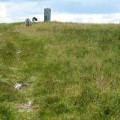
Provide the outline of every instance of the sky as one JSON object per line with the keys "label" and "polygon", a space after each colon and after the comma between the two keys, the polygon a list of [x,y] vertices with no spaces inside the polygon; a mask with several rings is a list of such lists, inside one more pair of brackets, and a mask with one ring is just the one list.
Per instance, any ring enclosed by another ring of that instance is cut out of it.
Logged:
{"label": "sky", "polygon": [[22,22],[27,18],[37,17],[39,21],[43,21],[44,17],[44,8],[51,8],[52,11],[51,18],[52,21],[69,22],[88,23],[119,23],[120,21],[120,0],[0,0],[0,23]]}

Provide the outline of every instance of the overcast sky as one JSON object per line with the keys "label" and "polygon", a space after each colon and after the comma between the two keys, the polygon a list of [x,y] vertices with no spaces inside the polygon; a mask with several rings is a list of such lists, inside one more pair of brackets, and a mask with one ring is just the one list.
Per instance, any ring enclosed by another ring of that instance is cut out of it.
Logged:
{"label": "overcast sky", "polygon": [[52,21],[72,22],[87,23],[119,23],[120,19],[120,0],[0,0],[0,23],[5,22],[13,22],[24,21],[27,17],[31,18],[34,16],[35,16],[40,20],[38,21],[43,21],[44,15],[43,17],[44,12],[44,8],[51,8],[52,10]]}

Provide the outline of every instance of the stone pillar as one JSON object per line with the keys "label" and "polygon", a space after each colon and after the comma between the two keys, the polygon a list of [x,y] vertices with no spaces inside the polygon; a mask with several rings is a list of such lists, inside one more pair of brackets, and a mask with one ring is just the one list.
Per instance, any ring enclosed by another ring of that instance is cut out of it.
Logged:
{"label": "stone pillar", "polygon": [[45,8],[44,11],[44,22],[50,22],[51,20],[51,9],[49,8]]}

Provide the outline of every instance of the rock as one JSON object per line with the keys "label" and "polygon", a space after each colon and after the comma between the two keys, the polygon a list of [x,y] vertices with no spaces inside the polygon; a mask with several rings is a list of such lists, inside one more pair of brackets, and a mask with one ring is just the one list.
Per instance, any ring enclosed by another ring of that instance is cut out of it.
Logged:
{"label": "rock", "polygon": [[14,88],[17,89],[21,89],[26,86],[25,84],[21,83],[15,83]]}
{"label": "rock", "polygon": [[22,88],[22,84],[18,83],[17,82],[14,86],[14,88],[19,89],[21,89]]}

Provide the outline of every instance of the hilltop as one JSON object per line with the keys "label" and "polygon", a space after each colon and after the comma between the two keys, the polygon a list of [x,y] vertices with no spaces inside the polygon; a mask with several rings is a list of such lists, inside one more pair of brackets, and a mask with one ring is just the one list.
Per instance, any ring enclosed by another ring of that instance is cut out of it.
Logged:
{"label": "hilltop", "polygon": [[[99,25],[95,24],[84,24],[62,23],[37,23],[27,28],[23,23],[18,23],[14,24],[0,24],[0,120],[118,120],[120,116],[120,25],[109,24],[105,25],[103,24]],[[17,84],[24,84],[20,89],[16,89],[15,86]]]}

